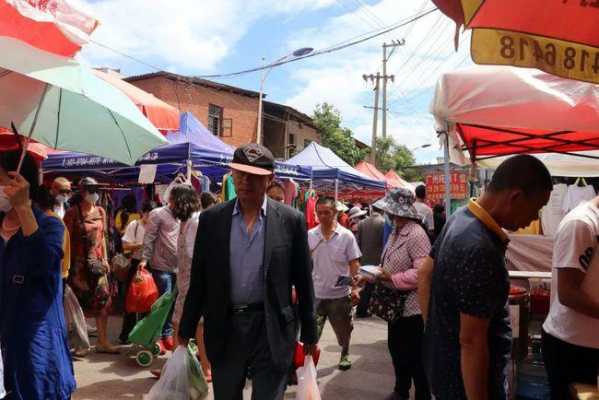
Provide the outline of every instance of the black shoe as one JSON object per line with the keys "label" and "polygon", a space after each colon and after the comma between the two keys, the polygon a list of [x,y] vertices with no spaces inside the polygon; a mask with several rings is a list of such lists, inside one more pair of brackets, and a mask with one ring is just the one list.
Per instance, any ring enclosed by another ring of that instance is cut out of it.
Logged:
{"label": "black shoe", "polygon": [[408,395],[408,397],[401,396],[398,392],[394,392],[384,399],[387,400],[408,400],[410,399]]}

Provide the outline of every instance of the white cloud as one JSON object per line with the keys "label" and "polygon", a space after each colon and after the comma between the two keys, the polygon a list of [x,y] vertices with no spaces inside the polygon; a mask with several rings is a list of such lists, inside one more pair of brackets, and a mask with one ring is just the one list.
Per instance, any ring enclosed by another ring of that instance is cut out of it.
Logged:
{"label": "white cloud", "polygon": [[[214,68],[218,62],[224,59],[235,45],[245,34],[252,24],[264,17],[292,14],[307,10],[313,10],[329,6],[335,0],[238,0],[214,1],[209,3],[190,0],[162,1],[132,0],[106,0],[98,2],[87,0],[75,0],[73,1],[101,21],[101,25],[93,35],[93,40],[142,60],[150,60],[159,67],[176,66],[178,70],[197,70],[208,71]],[[99,65],[126,65],[122,56],[93,44],[89,44],[83,50],[80,57],[87,62]]]}
{"label": "white cloud", "polygon": [[[317,103],[329,102],[340,110],[346,124],[354,130],[356,137],[370,144],[372,129],[372,110],[363,108],[364,105],[373,106],[372,84],[365,85],[361,74],[382,72],[382,43],[397,39],[405,38],[406,44],[396,50],[389,62],[387,74],[395,74],[395,82],[388,84],[388,134],[396,138],[398,142],[412,148],[429,143],[434,146],[415,152],[419,161],[431,161],[439,154],[432,118],[428,113],[428,105],[432,97],[434,85],[442,73],[470,63],[467,34],[461,36],[460,52],[456,53],[453,44],[455,25],[438,11],[416,22],[389,34],[340,52],[315,58],[303,64],[301,68],[293,72],[291,81],[295,83],[296,89],[286,102],[309,114]],[[382,0],[368,8],[370,12],[365,11],[363,7],[330,19],[327,24],[300,32],[289,45],[289,49],[309,45],[319,49],[384,25],[389,25],[433,7],[432,2],[423,0]],[[382,123],[379,119],[378,130],[380,136]]]}

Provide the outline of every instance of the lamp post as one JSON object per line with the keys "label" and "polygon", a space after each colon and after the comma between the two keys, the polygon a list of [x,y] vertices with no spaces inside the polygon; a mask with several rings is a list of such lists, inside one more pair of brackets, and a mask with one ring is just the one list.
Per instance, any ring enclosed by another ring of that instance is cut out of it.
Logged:
{"label": "lamp post", "polygon": [[256,140],[258,144],[262,144],[262,120],[263,98],[263,94],[264,84],[269,73],[275,67],[277,63],[287,60],[291,58],[296,58],[305,56],[313,52],[314,49],[310,47],[305,47],[296,50],[289,54],[276,60],[271,66],[263,71],[261,79],[259,95],[258,114],[257,131],[257,135]]}
{"label": "lamp post", "polygon": [[430,145],[432,144],[427,144],[429,143],[425,144],[409,149],[411,153],[412,152],[417,151],[417,150],[424,149],[432,146]]}

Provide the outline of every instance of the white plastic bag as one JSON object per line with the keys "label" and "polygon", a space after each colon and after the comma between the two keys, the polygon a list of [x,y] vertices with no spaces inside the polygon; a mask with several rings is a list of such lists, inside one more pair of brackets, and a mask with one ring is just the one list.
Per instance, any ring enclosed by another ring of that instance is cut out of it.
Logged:
{"label": "white plastic bag", "polygon": [[89,350],[91,346],[89,340],[87,325],[84,313],[76,296],[69,285],[65,285],[64,294],[64,309],[67,326],[67,331],[74,336],[76,347],[87,350]]}
{"label": "white plastic bag", "polygon": [[298,383],[296,400],[321,400],[320,392],[318,387],[317,378],[317,374],[314,362],[313,361],[312,356],[306,356],[303,366],[297,369],[297,373]]}
{"label": "white plastic bag", "polygon": [[186,347],[178,346],[163,368],[160,379],[154,385],[148,394],[143,397],[144,400],[189,400],[190,396],[189,391],[189,380],[188,375],[189,365]]}
{"label": "white plastic bag", "polygon": [[4,386],[3,366],[3,360],[1,352],[1,349],[0,351],[0,399],[4,398],[6,396],[6,392]]}

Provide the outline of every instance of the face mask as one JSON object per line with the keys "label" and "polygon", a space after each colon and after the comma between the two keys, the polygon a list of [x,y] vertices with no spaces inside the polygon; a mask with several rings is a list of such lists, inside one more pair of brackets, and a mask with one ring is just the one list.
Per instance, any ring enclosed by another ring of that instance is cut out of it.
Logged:
{"label": "face mask", "polygon": [[4,187],[0,187],[0,212],[4,212],[5,213],[9,212],[12,208],[12,206],[8,198],[5,194],[4,191]]}
{"label": "face mask", "polygon": [[92,204],[96,204],[98,202],[99,198],[99,194],[97,193],[88,193],[87,195],[86,193],[85,199],[88,203]]}
{"label": "face mask", "polygon": [[69,201],[70,197],[70,196],[60,194],[62,195],[56,195],[56,202],[61,205],[63,205]]}

